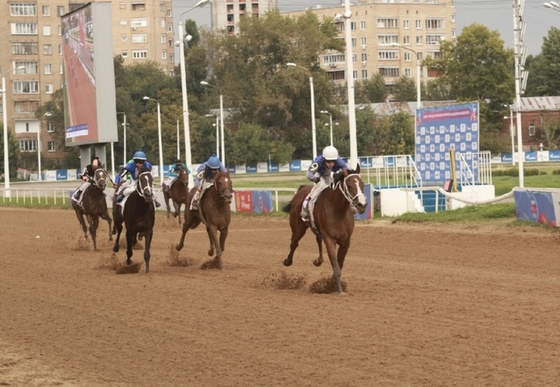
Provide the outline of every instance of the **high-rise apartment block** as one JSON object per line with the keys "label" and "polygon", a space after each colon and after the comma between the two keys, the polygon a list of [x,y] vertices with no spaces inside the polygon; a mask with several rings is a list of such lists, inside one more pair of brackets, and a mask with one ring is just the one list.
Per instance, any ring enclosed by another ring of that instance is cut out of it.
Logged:
{"label": "high-rise apartment block", "polygon": [[[48,120],[34,117],[37,107],[49,101],[53,92],[63,86],[62,46],[63,42],[61,16],[88,3],[71,1],[56,0],[16,1],[1,1],[0,13],[5,19],[0,28],[0,72],[6,80],[6,99],[0,107],[6,110],[8,117],[8,127],[16,134],[22,154],[29,152],[37,153],[38,145],[38,131],[41,130],[41,152],[45,168],[50,168],[63,158],[63,154],[51,137],[50,133],[65,128],[54,128],[47,124]],[[148,61],[157,62],[164,73],[172,74],[175,65],[172,2],[168,0],[112,0],[113,36],[113,55],[122,55],[125,65]],[[34,169],[35,165],[24,165],[23,167]]]}
{"label": "high-rise apartment block", "polygon": [[226,29],[229,34],[235,34],[239,22],[241,17],[246,16],[258,17],[273,9],[277,9],[277,0],[212,0],[212,27],[215,29]]}
{"label": "high-rise apartment block", "polygon": [[[438,57],[440,53],[439,47],[442,40],[454,40],[456,36],[455,8],[453,0],[360,0],[360,4],[351,5],[352,14],[349,19],[345,18],[345,8],[343,3],[340,7],[316,8],[312,10],[322,21],[327,17],[333,17],[338,25],[341,39],[345,39],[345,23],[350,23],[352,46],[353,73],[350,78],[346,72],[346,52],[325,52],[320,55],[320,64],[333,81],[360,81],[368,79],[378,73],[384,77],[386,85],[390,88],[401,75],[416,79],[417,63],[427,57]],[[422,68],[420,81],[424,82],[437,74],[431,74]],[[282,13],[287,16],[301,15],[304,11]]]}

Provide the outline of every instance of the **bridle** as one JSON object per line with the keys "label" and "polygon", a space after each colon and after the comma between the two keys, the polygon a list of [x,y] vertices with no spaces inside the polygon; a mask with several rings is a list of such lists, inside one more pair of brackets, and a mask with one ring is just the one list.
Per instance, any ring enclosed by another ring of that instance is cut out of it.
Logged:
{"label": "bridle", "polygon": [[347,180],[352,177],[355,177],[356,184],[359,188],[358,179],[360,179],[359,174],[355,173],[353,173],[344,177],[342,184],[339,184],[339,188],[344,196],[350,204],[354,204],[356,199],[357,198],[363,196],[365,201],[365,194],[359,189],[357,189],[357,193],[353,196],[350,194],[348,185]]}
{"label": "bridle", "polygon": [[94,173],[93,180],[94,185],[98,188],[102,190],[106,188],[107,183],[107,179],[109,178],[108,174],[106,170],[102,168],[97,168]]}
{"label": "bridle", "polygon": [[[229,187],[228,181],[230,178],[229,176],[218,173],[215,178],[214,183],[214,187],[222,200],[227,200],[227,199],[231,200],[233,191],[233,189]],[[225,183],[227,184],[225,189],[222,193],[219,188],[218,183],[219,179],[221,182],[221,179],[225,179]]]}
{"label": "bridle", "polygon": [[136,184],[136,191],[140,197],[144,198],[147,201],[151,200],[153,193],[152,180],[153,182],[150,171],[140,172]]}

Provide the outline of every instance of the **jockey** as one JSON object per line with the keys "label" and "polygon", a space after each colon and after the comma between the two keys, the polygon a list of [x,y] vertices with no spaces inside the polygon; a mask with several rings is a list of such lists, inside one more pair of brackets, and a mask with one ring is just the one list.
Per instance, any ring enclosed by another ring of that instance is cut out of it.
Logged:
{"label": "jockey", "polygon": [[198,210],[199,202],[201,194],[203,191],[214,183],[215,177],[218,172],[226,172],[227,170],[218,157],[214,154],[197,169],[197,173],[194,177],[194,185],[198,188],[194,196],[191,208],[194,210]]}
{"label": "jockey", "polygon": [[182,167],[184,169],[190,174],[190,171],[183,162],[179,159],[177,159],[175,163],[170,166],[168,174],[169,175],[167,179],[165,180],[164,185],[164,189],[169,189],[178,176],[179,173]]}
{"label": "jockey", "polygon": [[[140,149],[134,153],[132,161],[128,162],[117,176],[115,180],[116,188],[118,187],[117,193],[117,203],[119,203],[123,200],[125,196],[129,196],[135,189],[135,182],[139,175],[142,169],[146,169],[151,172],[152,170],[152,165],[147,160],[146,154]],[[131,178],[121,183],[122,179],[128,175],[126,174],[130,174]],[[154,203],[156,207],[160,207],[160,204],[154,196]]]}
{"label": "jockey", "polygon": [[82,184],[72,197],[72,200],[78,204],[81,205],[83,198],[83,196],[86,190],[90,185],[93,179],[95,172],[98,167],[102,166],[100,161],[98,157],[95,157],[92,161],[92,163],[88,165],[84,168],[82,172],[79,176],[80,179],[84,181]]}
{"label": "jockey", "polygon": [[315,183],[304,205],[304,208],[300,214],[301,218],[308,219],[313,210],[315,200],[322,190],[328,187],[331,182],[331,172],[336,172],[340,170],[348,170],[348,167],[345,161],[339,157],[337,149],[332,146],[328,146],[323,149],[322,155],[317,156],[312,164],[306,173],[306,178]]}

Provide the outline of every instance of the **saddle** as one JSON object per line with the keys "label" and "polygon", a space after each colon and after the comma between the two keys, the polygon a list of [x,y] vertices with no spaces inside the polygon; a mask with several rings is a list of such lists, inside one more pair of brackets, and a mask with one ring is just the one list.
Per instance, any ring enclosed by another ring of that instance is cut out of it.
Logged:
{"label": "saddle", "polygon": [[171,189],[171,188],[176,182],[178,180],[177,177],[174,177],[170,182],[168,185],[165,181],[162,185],[163,189],[167,191],[168,193]]}

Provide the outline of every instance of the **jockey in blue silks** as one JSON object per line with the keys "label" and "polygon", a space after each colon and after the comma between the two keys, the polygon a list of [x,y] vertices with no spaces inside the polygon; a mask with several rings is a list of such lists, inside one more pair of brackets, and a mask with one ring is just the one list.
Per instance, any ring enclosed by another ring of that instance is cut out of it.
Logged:
{"label": "jockey in blue silks", "polygon": [[[142,169],[144,168],[151,172],[152,170],[152,164],[148,162],[146,154],[140,149],[134,153],[133,160],[127,163],[116,177],[115,183],[118,188],[117,193],[117,203],[121,202],[125,196],[128,196],[135,191],[135,183]],[[121,182],[122,180],[128,174],[130,175],[131,179]],[[160,203],[156,200],[154,195],[154,202],[156,207],[160,207]]]}
{"label": "jockey in blue silks", "polygon": [[168,173],[168,177],[165,181],[164,183],[164,187],[168,189],[171,187],[174,181],[177,178],[181,168],[187,170],[187,173],[190,174],[190,171],[184,163],[179,159],[177,159],[175,163],[170,166]]}
{"label": "jockey in blue silks", "polygon": [[348,170],[347,164],[343,159],[339,157],[337,149],[332,146],[328,146],[323,150],[322,155],[317,156],[306,173],[306,178],[315,183],[311,191],[300,215],[303,219],[308,219],[310,214],[312,214],[315,202],[315,200],[321,192],[331,184],[331,173],[334,173],[340,170]]}
{"label": "jockey in blue silks", "polygon": [[205,189],[209,187],[214,183],[215,177],[218,172],[226,172],[227,170],[218,157],[214,154],[205,162],[201,164],[197,170],[197,173],[194,177],[194,185],[198,188],[194,196],[191,208],[198,211],[199,207],[198,207],[201,194]]}

